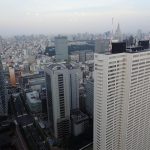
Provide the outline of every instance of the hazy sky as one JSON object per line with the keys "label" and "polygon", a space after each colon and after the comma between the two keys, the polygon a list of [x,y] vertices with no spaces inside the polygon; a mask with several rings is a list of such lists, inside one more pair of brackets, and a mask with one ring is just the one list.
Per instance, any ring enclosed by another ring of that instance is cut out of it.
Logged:
{"label": "hazy sky", "polygon": [[145,32],[150,30],[150,0],[0,0],[0,35],[26,34],[44,33],[46,34],[55,33],[53,34],[64,33],[68,33],[87,32],[98,33],[107,31],[112,29],[111,24],[112,16],[114,19],[114,27],[119,21],[122,32],[135,32],[139,29],[141,29]]}

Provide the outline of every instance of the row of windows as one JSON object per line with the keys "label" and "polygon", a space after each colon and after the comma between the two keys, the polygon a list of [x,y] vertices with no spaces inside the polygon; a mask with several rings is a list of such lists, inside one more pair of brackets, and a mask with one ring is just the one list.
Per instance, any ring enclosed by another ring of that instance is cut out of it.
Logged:
{"label": "row of windows", "polygon": [[125,61],[126,59],[125,60],[126,55],[120,55],[116,56],[110,56],[109,59],[113,59],[122,58],[124,58],[117,61]]}
{"label": "row of windows", "polygon": [[65,110],[64,97],[64,87],[63,78],[63,74],[59,74],[58,77],[58,84],[59,92],[59,96],[60,110],[60,117],[63,118],[65,117]]}
{"label": "row of windows", "polygon": [[141,57],[145,56],[150,55],[150,53],[145,53],[141,54],[137,54],[133,55],[133,58]]}

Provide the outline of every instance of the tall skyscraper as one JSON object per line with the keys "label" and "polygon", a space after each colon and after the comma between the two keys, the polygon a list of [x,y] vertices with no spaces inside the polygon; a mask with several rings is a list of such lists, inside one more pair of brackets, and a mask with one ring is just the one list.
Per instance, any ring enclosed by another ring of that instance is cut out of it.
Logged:
{"label": "tall skyscraper", "polygon": [[0,59],[0,116],[7,115],[8,111],[8,106],[6,94],[5,83],[3,70],[3,66],[1,60],[1,56]]}
{"label": "tall skyscraper", "polygon": [[150,135],[150,80],[150,51],[146,51],[136,52],[130,52],[107,55],[103,54],[95,54],[95,71],[94,96],[94,150],[150,150],[150,141],[149,143]]}
{"label": "tall skyscraper", "polygon": [[77,74],[78,70],[67,64],[53,64],[48,67],[45,68],[46,83],[47,93],[47,106],[49,124],[56,138],[62,138],[66,136],[70,135],[70,109],[74,109],[79,108],[79,87],[78,83],[79,83]]}
{"label": "tall skyscraper", "polygon": [[61,61],[68,60],[68,48],[67,37],[63,36],[57,36],[59,37],[55,37],[55,46],[56,60],[57,62]]}

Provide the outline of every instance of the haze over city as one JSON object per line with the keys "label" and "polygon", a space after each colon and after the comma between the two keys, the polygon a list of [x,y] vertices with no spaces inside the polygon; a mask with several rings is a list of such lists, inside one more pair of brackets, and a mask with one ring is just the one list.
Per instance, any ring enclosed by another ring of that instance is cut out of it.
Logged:
{"label": "haze over city", "polygon": [[0,150],[150,150],[150,6],[150,0],[63,0],[0,0]]}
{"label": "haze over city", "polygon": [[112,18],[114,18],[114,26],[116,26],[119,22],[123,33],[135,33],[138,29],[142,29],[143,32],[149,32],[150,16],[149,11],[150,1],[146,0],[141,1],[139,0],[94,0],[54,0],[56,1],[50,0],[25,0],[27,1],[21,0],[0,0],[1,5],[0,6],[0,35],[5,36],[20,34],[61,34],[63,33],[68,34],[73,33],[84,32],[99,33],[111,30],[112,26],[111,27]]}

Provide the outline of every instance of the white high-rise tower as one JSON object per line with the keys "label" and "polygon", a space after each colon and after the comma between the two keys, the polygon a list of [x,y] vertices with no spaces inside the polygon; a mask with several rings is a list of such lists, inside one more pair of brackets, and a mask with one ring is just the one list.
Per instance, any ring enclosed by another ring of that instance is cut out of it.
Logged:
{"label": "white high-rise tower", "polygon": [[107,55],[103,54],[95,54],[95,66],[94,99],[94,150],[150,150],[150,141],[149,143],[150,135],[150,73],[150,51],[142,51],[144,52],[139,52],[123,53]]}

